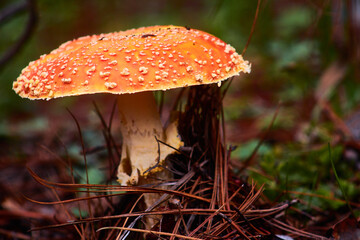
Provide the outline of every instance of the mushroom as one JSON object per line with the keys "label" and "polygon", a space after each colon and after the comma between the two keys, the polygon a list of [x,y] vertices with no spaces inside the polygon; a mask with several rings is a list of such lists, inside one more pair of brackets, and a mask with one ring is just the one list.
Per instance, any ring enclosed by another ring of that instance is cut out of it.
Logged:
{"label": "mushroom", "polygon": [[171,26],[153,26],[112,33],[82,37],[78,39],[64,43],[57,49],[28,65],[13,84],[13,90],[22,97],[32,99],[50,99],[68,96],[98,93],[107,93],[118,94],[118,105],[121,122],[121,130],[123,137],[122,159],[118,171],[118,180],[121,185],[136,184],[157,172],[157,176],[166,175],[161,167],[156,167],[158,163],[162,164],[167,155],[173,152],[171,148],[164,146],[160,146],[160,160],[157,139],[163,141],[176,148],[180,147],[182,143],[177,133],[176,124],[171,124],[165,131],[162,126],[152,91],[172,89],[194,85],[218,83],[242,72],[250,73],[250,66],[235,49],[218,38],[202,31],[183,27]]}

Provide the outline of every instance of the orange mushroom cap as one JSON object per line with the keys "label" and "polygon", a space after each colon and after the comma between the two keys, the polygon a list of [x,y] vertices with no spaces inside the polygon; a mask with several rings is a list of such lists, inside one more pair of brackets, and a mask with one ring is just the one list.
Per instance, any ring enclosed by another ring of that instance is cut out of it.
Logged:
{"label": "orange mushroom cap", "polygon": [[132,93],[144,91],[163,90],[194,85],[216,83],[242,72],[250,73],[250,65],[236,52],[234,48],[214,36],[199,30],[173,26],[153,26],[112,33],[82,37],[65,43],[47,55],[43,55],[37,60],[32,62],[24,69],[13,85],[13,89],[22,97],[33,99],[48,99],[66,96],[106,92],[115,94]]}

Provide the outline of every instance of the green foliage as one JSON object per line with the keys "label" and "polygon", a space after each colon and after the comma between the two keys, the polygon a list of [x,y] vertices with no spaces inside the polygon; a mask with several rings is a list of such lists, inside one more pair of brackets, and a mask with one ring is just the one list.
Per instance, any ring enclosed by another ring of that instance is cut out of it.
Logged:
{"label": "green foliage", "polygon": [[[333,199],[344,200],[343,195],[334,176],[334,172],[331,167],[331,163],[327,146],[317,150],[299,151],[293,151],[304,147],[298,146],[292,145],[280,146],[272,148],[268,145],[263,146],[258,153],[258,164],[256,167],[248,170],[248,174],[260,184],[265,184],[265,193],[270,199],[278,201],[279,195],[285,200],[295,196],[308,202],[308,206],[301,206],[308,210],[312,207],[318,207],[322,209],[337,209],[347,204]],[[354,170],[349,169],[348,164],[342,161],[342,157],[343,147],[337,146],[332,148],[332,157],[336,165],[337,171],[341,179],[340,182],[349,198],[354,199],[360,195],[360,191],[352,181]],[[256,145],[254,141],[250,142],[240,146],[238,150],[234,151],[232,156],[240,160],[246,159],[250,154]],[[321,197],[308,196],[308,194],[316,194]],[[288,191],[295,194],[282,194]],[[262,169],[254,171],[253,169]]]}
{"label": "green foliage", "polygon": [[75,217],[80,218],[84,218],[89,217],[89,215],[88,211],[82,209],[81,211],[79,208],[80,207],[73,207],[71,210],[72,213]]}
{"label": "green foliage", "polygon": [[[240,159],[246,159],[250,157],[255,149],[259,143],[259,140],[255,139],[253,140],[251,140],[248,142],[235,149],[232,153],[232,157]],[[270,147],[265,144],[262,144],[259,148],[257,152],[258,155],[264,155],[270,151]]]}
{"label": "green foliage", "polygon": [[308,41],[304,40],[304,41],[288,43],[281,41],[276,41],[269,43],[269,48],[270,52],[277,60],[275,67],[281,69],[292,65],[297,62],[302,61],[306,61],[316,49],[316,47],[313,41]]}
{"label": "green foliage", "polygon": [[[92,184],[104,184],[107,178],[105,172],[106,169],[105,166],[107,159],[106,160],[105,150],[100,150],[90,154],[86,154],[87,168],[86,170],[84,156],[82,153],[81,145],[77,142],[67,148],[69,157],[73,160],[74,168],[76,175],[76,182],[82,184],[86,184],[86,175],[88,175],[89,183]],[[97,147],[105,145],[102,134],[96,129],[96,130],[85,129],[87,130],[82,130],[82,134],[84,143],[86,149],[93,149]],[[100,169],[104,166],[104,170]]]}
{"label": "green foliage", "polygon": [[296,7],[290,8],[285,11],[283,11],[275,21],[276,27],[279,31],[277,31],[277,33],[280,37],[289,39],[293,39],[294,35],[297,35],[299,31],[304,30],[306,30],[310,24],[312,24],[314,16],[314,12],[311,8],[298,6]]}

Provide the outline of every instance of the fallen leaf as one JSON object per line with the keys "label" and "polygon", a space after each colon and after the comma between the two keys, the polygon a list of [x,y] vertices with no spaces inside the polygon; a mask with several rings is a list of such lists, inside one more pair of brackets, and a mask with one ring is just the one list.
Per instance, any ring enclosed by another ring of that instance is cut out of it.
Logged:
{"label": "fallen leaf", "polygon": [[360,238],[360,230],[358,221],[354,218],[355,217],[350,216],[338,223],[333,227],[333,232],[332,234],[335,240],[359,240]]}

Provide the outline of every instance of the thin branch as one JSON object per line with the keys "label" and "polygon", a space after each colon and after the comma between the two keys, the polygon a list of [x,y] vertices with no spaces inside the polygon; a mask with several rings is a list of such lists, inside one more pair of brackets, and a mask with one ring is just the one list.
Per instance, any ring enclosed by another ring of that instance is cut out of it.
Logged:
{"label": "thin branch", "polygon": [[16,43],[10,47],[8,49],[0,58],[0,68],[4,67],[7,62],[17,54],[31,36],[34,30],[38,20],[38,15],[36,5],[36,0],[28,0],[21,5],[17,4],[12,6],[6,9],[0,13],[0,23],[3,21],[8,20],[8,18],[12,17],[16,14],[25,9],[27,9],[29,13],[28,20],[24,30]]}
{"label": "thin branch", "polygon": [[261,0],[258,0],[255,15],[252,26],[251,31],[246,44],[243,50],[241,55],[244,56],[247,49],[249,45],[255,29],[256,24],[258,17],[259,12],[261,3]]}

